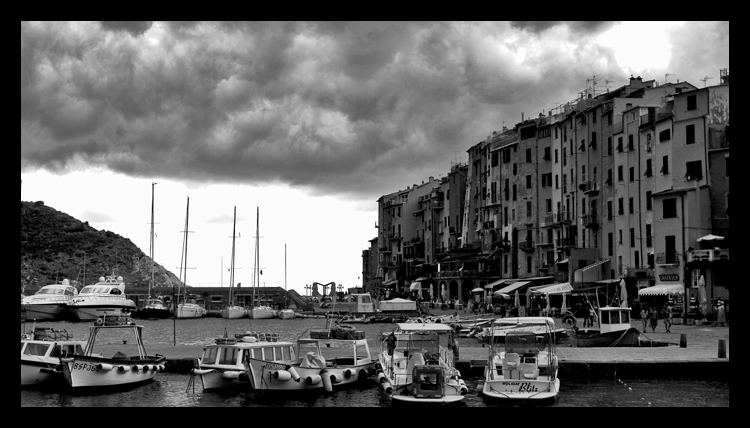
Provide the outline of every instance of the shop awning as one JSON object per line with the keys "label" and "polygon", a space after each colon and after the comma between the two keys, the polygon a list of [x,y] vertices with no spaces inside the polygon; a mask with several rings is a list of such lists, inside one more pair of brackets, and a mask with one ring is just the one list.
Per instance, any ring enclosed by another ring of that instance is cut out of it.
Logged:
{"label": "shop awning", "polygon": [[570,259],[566,258],[565,259],[557,261],[556,263],[559,264],[567,264],[569,260]]}
{"label": "shop awning", "polygon": [[721,236],[710,234],[708,234],[697,239],[696,241],[699,242],[717,240],[724,240],[725,238]]}
{"label": "shop awning", "polygon": [[577,284],[600,281],[598,280],[606,279],[609,275],[604,273],[605,265],[610,264],[610,259],[606,259],[591,264],[575,271],[574,274],[574,279]]}
{"label": "shop awning", "polygon": [[515,282],[495,292],[497,294],[508,294],[521,288],[531,283],[531,281],[518,281],[520,282]]}
{"label": "shop awning", "polygon": [[421,283],[419,282],[412,282],[412,283],[410,287],[410,291],[414,291],[422,289],[421,288]]}
{"label": "shop awning", "polygon": [[394,284],[398,281],[394,280],[389,280],[382,282],[382,285],[385,286],[389,286]]}
{"label": "shop awning", "polygon": [[541,288],[538,288],[532,291],[533,293],[538,294],[542,294],[546,295],[551,294],[555,295],[558,294],[570,293],[573,289],[570,283],[566,282],[567,283],[561,283],[548,285]]}
{"label": "shop awning", "polygon": [[471,293],[483,293],[484,291],[484,289],[480,287],[478,287],[471,290]]}
{"label": "shop awning", "polygon": [[680,294],[684,293],[684,284],[659,284],[654,286],[643,288],[638,291],[639,296],[655,296],[659,295]]}
{"label": "shop awning", "polygon": [[502,285],[508,283],[509,280],[507,279],[500,279],[485,285],[485,288],[493,289],[495,286]]}

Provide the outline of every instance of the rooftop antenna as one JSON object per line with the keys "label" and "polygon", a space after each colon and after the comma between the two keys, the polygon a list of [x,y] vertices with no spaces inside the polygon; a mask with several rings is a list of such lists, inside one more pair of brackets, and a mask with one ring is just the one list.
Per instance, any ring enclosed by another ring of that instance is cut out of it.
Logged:
{"label": "rooftop antenna", "polygon": [[587,91],[589,82],[593,83],[592,84],[592,88],[591,92],[592,96],[596,96],[596,95],[597,75],[595,74],[590,78],[586,79],[587,87]]}
{"label": "rooftop antenna", "polygon": [[605,85],[606,91],[608,94],[609,90],[608,84],[610,83],[614,83],[616,81],[605,79]]}
{"label": "rooftop antenna", "polygon": [[704,78],[700,79],[704,83],[704,87],[706,87],[707,83],[706,84],[707,80],[709,80],[713,78],[709,76],[705,76]]}
{"label": "rooftop antenna", "polygon": [[665,78],[664,82],[665,84],[668,83],[668,76],[675,76],[675,74],[669,73],[665,73]]}

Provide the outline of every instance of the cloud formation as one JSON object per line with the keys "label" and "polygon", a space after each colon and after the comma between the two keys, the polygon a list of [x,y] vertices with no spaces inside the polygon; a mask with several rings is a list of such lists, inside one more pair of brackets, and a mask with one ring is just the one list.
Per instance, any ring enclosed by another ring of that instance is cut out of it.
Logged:
{"label": "cloud formation", "polygon": [[[593,73],[612,78],[625,78],[610,49],[598,46],[590,35],[605,30],[611,23],[317,22],[274,23],[150,22],[23,22],[21,26],[21,166],[63,170],[82,163],[101,165],[129,175],[224,182],[281,182],[315,191],[371,199],[448,170],[451,159],[465,159],[465,151],[494,130],[517,123],[523,111],[528,119],[574,97]],[[678,66],[690,66],[690,54],[674,57]],[[710,46],[692,37],[690,42]]]}

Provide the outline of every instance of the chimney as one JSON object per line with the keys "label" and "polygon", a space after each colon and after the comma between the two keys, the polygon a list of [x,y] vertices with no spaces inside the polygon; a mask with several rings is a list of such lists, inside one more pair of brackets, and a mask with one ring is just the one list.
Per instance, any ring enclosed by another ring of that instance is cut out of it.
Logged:
{"label": "chimney", "polygon": [[433,176],[429,176],[429,180],[430,182],[434,180],[434,177]]}
{"label": "chimney", "polygon": [[524,120],[524,113],[522,112],[521,118],[521,122],[525,121]]}

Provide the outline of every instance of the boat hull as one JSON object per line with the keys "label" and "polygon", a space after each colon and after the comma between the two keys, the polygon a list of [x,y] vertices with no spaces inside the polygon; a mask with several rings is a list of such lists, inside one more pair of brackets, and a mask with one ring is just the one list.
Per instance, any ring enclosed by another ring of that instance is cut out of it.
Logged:
{"label": "boat hull", "polygon": [[292,319],[296,318],[296,314],[294,311],[290,310],[282,310],[278,312],[278,318],[283,319]]}
{"label": "boat hull", "polygon": [[567,337],[561,338],[558,346],[582,347],[635,347],[639,346],[639,340],[640,332],[636,329],[632,327],[626,330],[614,331],[603,333],[597,330],[588,330],[569,331]]}
{"label": "boat hull", "polygon": [[482,393],[485,398],[497,400],[548,400],[556,398],[559,392],[560,380],[556,377],[552,382],[548,379],[534,380],[502,379],[502,378],[484,382]]}
{"label": "boat hull", "polygon": [[248,316],[253,319],[265,319],[276,318],[276,311],[265,309],[252,308],[248,310]]}
{"label": "boat hull", "polygon": [[144,382],[152,380],[156,373],[164,369],[165,357],[156,357],[136,360],[130,359],[108,359],[73,355],[69,358],[62,358],[61,362],[63,375],[69,386],[75,388],[120,386]]}
{"label": "boat hull", "polygon": [[21,359],[21,386],[31,386],[49,382],[54,379],[62,380],[62,374],[57,364],[49,362],[27,360]]}
{"label": "boat hull", "polygon": [[[364,379],[368,378],[370,371],[374,366],[373,362],[351,365],[340,365],[336,367],[301,367],[298,363],[292,366],[300,378],[297,382],[293,378],[285,379],[285,376],[275,376],[275,371],[289,371],[290,365],[249,358],[246,362],[249,374],[251,386],[255,391],[321,391],[326,389],[326,384],[330,385],[332,389],[337,389]],[[323,379],[324,375],[328,377],[329,382]]]}
{"label": "boat hull", "polygon": [[248,380],[246,376],[241,376],[245,373],[244,369],[240,370],[233,370],[206,369],[202,370],[198,370],[196,373],[200,379],[204,390],[211,390],[231,388],[244,387],[249,388]]}
{"label": "boat hull", "polygon": [[221,317],[227,319],[237,319],[244,318],[248,316],[247,311],[243,308],[237,307],[235,308],[226,308],[221,310],[220,313]]}
{"label": "boat hull", "polygon": [[164,319],[169,318],[171,314],[169,310],[165,308],[145,308],[133,314],[134,318],[149,319]]}
{"label": "boat hull", "polygon": [[93,321],[105,315],[108,316],[126,316],[135,308],[130,306],[123,306],[104,305],[100,306],[72,306],[71,311],[73,319],[77,321]]}
{"label": "boat hull", "polygon": [[25,314],[25,320],[50,321],[55,321],[67,319],[67,303],[46,303],[30,304],[22,304],[22,308]]}
{"label": "boat hull", "polygon": [[176,317],[179,319],[185,319],[198,318],[202,317],[206,315],[206,310],[198,305],[192,306],[188,306],[178,305]]}

